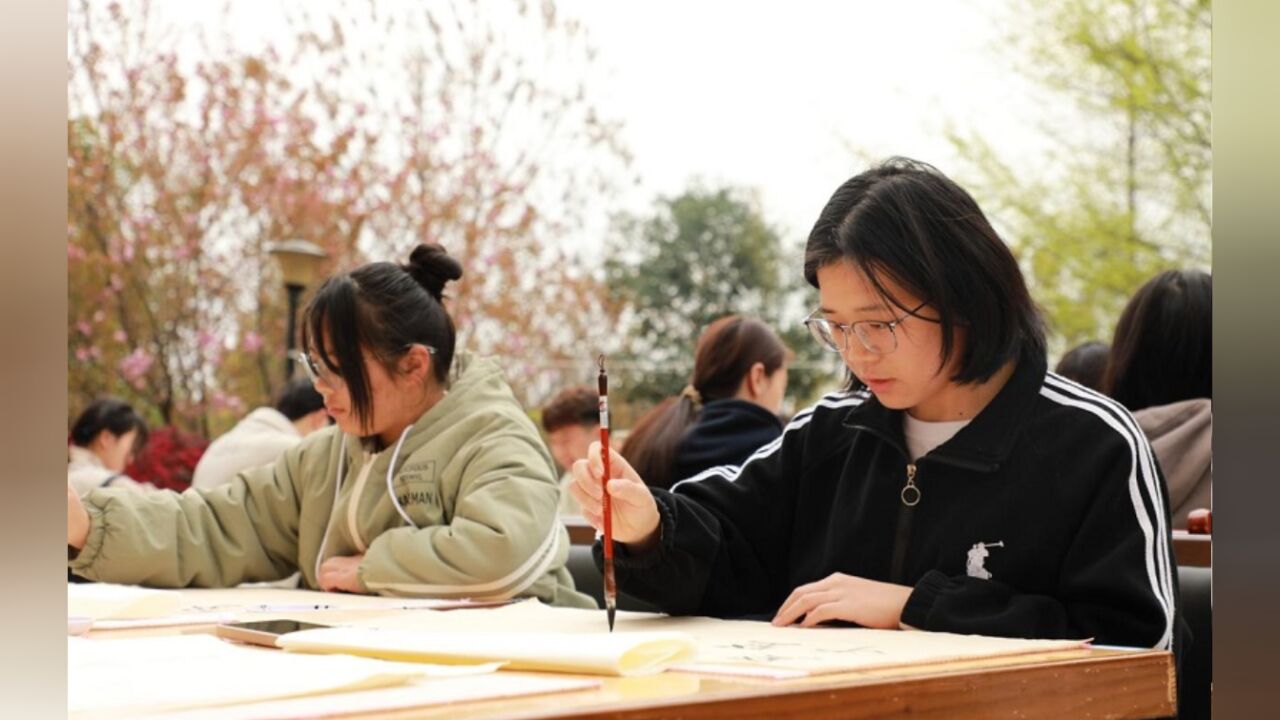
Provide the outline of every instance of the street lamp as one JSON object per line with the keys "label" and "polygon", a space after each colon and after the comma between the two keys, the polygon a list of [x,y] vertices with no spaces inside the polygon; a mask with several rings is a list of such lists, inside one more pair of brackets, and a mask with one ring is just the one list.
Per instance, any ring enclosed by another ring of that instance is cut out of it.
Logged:
{"label": "street lamp", "polygon": [[287,342],[285,362],[285,381],[292,379],[294,371],[294,351],[296,347],[296,318],[299,301],[305,289],[314,279],[319,265],[327,257],[327,253],[317,245],[305,240],[295,239],[268,245],[266,251],[276,259],[284,281],[288,299]]}

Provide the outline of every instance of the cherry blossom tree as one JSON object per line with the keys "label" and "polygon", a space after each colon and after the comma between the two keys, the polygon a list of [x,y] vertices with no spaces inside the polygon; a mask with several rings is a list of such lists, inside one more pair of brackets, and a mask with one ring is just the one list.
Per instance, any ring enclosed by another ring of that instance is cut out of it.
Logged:
{"label": "cherry blossom tree", "polygon": [[265,403],[279,383],[285,314],[281,282],[265,248],[274,241],[297,238],[313,241],[329,252],[325,273],[377,259],[400,260],[417,241],[440,241],[467,269],[450,302],[464,349],[503,356],[515,386],[528,396],[544,361],[578,354],[587,337],[598,347],[617,312],[601,289],[600,272],[566,251],[564,239],[582,231],[586,215],[606,209],[629,161],[616,124],[601,117],[590,101],[583,69],[594,55],[579,26],[548,2],[375,3],[296,12],[287,19],[291,32],[261,47],[241,48],[229,28],[167,28],[145,0],[71,4],[68,20],[68,177],[69,385],[72,416],[96,394],[122,394],[159,421],[210,434],[255,404]]}

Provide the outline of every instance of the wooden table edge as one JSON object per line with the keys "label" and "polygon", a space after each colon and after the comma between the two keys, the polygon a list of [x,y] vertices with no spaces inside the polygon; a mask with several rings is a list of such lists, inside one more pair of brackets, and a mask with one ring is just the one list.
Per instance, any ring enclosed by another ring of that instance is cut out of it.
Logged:
{"label": "wooden table edge", "polygon": [[[712,693],[615,701],[555,709],[511,707],[510,701],[483,701],[452,706],[467,717],[502,717],[522,720],[608,718],[615,720],[648,720],[678,716],[682,718],[762,718],[842,716],[852,718],[927,717],[968,719],[1015,713],[1020,717],[1076,717],[1143,718],[1173,716],[1176,706],[1173,660],[1170,652],[1150,650],[1056,659],[1032,664],[1014,662],[976,671],[968,664],[912,676],[880,677],[844,674],[804,678],[802,684],[795,681],[755,682]],[[1099,671],[1116,671],[1115,665],[1124,666],[1125,678],[1112,675],[1104,686],[1093,684]],[[1128,706],[1117,707],[1108,690],[1129,691],[1134,696]],[[1162,701],[1144,700],[1139,691],[1149,691],[1157,685],[1164,688]],[[488,716],[484,707],[492,702],[498,715]],[[441,707],[420,709],[434,718]],[[722,677],[699,676],[705,679],[726,680]],[[1062,674],[1085,666],[1082,672]],[[1042,689],[1051,687],[1052,693],[1044,695]]]}

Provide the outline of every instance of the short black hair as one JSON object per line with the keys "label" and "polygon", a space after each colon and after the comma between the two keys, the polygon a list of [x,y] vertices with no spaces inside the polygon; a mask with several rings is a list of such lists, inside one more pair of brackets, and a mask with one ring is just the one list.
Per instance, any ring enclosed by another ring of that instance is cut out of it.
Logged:
{"label": "short black hair", "polygon": [[[942,365],[946,365],[956,352],[956,327],[965,327],[969,340],[960,351],[960,361],[952,380],[964,384],[985,382],[1009,361],[1023,357],[1045,357],[1046,349],[1044,319],[1031,297],[1015,256],[995,231],[971,195],[930,164],[896,156],[849,179],[838,188],[824,207],[807,240],[803,270],[807,282],[818,288],[817,269],[844,260],[863,272],[883,299],[910,315],[913,309],[887,291],[883,279],[890,278],[934,308],[942,329]],[[853,377],[851,384],[857,388],[863,384]]]}
{"label": "short black hair", "polygon": [[1129,301],[1118,320],[1104,382],[1104,391],[1131,411],[1196,398],[1212,398],[1212,279],[1209,273],[1197,270],[1169,270],[1161,273],[1144,284]]}
{"label": "short black hair", "polygon": [[[445,284],[462,276],[462,266],[438,244],[420,244],[412,252],[407,263],[376,262],[327,278],[305,309],[303,323],[303,348],[316,350],[318,361],[343,379],[350,394],[353,412],[363,427],[373,419],[372,396],[362,350],[367,349],[389,372],[412,344],[423,344],[434,348],[432,359],[433,374],[440,383],[445,384],[454,357],[456,335],[453,322],[443,305],[443,291]],[[321,347],[326,336],[331,347]]]}
{"label": "short black hair", "polygon": [[274,407],[292,422],[299,419],[324,408],[324,400],[311,381],[306,378],[296,378],[286,383],[279,394]]}
{"label": "short black hair", "polygon": [[1109,356],[1109,345],[1100,341],[1093,340],[1082,343],[1063,354],[1055,368],[1056,373],[1096,391],[1102,391],[1104,375]]}
{"label": "short black hair", "polygon": [[101,432],[107,431],[118,437],[136,429],[137,433],[133,448],[136,452],[146,445],[149,433],[147,424],[128,402],[112,397],[104,397],[94,401],[78,416],[71,429],[71,439],[73,444],[82,447],[88,447]]}

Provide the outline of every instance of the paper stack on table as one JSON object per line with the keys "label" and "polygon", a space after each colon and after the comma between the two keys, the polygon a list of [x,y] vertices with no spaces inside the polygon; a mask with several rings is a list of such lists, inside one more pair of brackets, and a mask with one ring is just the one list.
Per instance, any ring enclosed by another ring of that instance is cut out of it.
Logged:
{"label": "paper stack on table", "polygon": [[601,683],[594,679],[501,672],[490,674],[442,679],[423,679],[391,687],[259,702],[241,705],[206,708],[174,713],[163,713],[164,720],[279,720],[283,718],[326,718],[357,714],[403,710],[461,703],[597,689]]}
{"label": "paper stack on table", "polygon": [[600,682],[579,678],[533,677],[495,672],[502,663],[455,665],[408,664],[341,655],[307,655],[229,643],[204,634],[126,639],[68,639],[68,717],[98,720],[127,717],[210,718],[246,720],[252,718],[314,717],[596,688]]}
{"label": "paper stack on table", "polygon": [[[694,652],[685,658],[666,661],[667,669],[690,672],[780,679],[852,671],[873,670],[1039,653],[1083,650],[1085,641],[1031,640],[931,632],[824,627],[817,628],[775,627],[766,622],[724,620],[702,617],[674,617],[651,613],[619,612],[615,636],[618,640],[670,632],[690,639]],[[409,642],[409,634],[508,638],[510,643],[522,643],[528,628],[537,628],[541,637],[559,637],[559,642],[547,640],[548,648],[531,647],[546,657],[582,650],[588,638],[601,634],[599,611],[550,607],[531,601],[500,608],[449,615],[408,613],[390,617],[353,620],[350,625],[381,629],[385,635],[406,639],[376,642],[378,648],[393,652]],[[426,658],[436,647],[423,638],[419,651]],[[289,636],[305,642],[306,632]]]}
{"label": "paper stack on table", "polygon": [[[71,716],[99,718],[114,714],[165,711],[400,684],[433,671],[430,666],[389,663],[344,656],[323,657],[291,655],[269,649],[238,646],[204,634],[108,640],[68,637],[68,711]],[[476,671],[492,671],[496,666],[487,666]]]}

